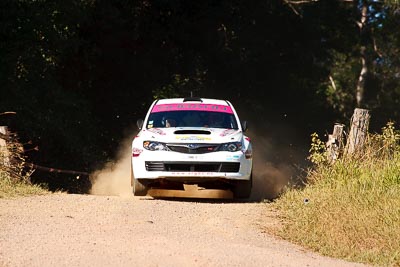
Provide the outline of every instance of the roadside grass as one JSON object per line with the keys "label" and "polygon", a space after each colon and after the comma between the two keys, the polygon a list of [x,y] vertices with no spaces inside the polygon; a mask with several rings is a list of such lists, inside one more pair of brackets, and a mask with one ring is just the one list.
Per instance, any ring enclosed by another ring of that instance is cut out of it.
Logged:
{"label": "roadside grass", "polygon": [[0,198],[9,198],[23,196],[38,195],[49,194],[50,192],[44,188],[38,185],[35,185],[23,180],[16,180],[11,178],[7,172],[0,171]]}
{"label": "roadside grass", "polygon": [[397,135],[391,141],[384,134],[371,136],[362,154],[351,157],[346,157],[337,161],[332,165],[320,162],[308,173],[308,184],[302,189],[290,188],[274,203],[283,219],[284,224],[277,234],[285,239],[309,248],[324,255],[359,262],[382,266],[400,266],[400,148]]}

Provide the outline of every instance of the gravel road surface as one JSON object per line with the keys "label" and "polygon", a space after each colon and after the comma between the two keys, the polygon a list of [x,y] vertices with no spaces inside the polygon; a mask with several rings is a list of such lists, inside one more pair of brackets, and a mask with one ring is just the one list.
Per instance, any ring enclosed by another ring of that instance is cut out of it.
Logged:
{"label": "gravel road surface", "polygon": [[257,203],[187,200],[164,200],[148,198],[61,194],[11,199],[0,199],[0,266],[159,266],[362,266],[357,264],[320,256],[272,236],[269,229],[276,227],[279,222],[269,204]]}

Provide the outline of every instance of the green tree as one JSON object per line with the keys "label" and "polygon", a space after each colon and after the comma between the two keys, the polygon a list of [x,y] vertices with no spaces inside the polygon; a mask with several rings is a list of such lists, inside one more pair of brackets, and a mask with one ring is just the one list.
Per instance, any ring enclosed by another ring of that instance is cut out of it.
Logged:
{"label": "green tree", "polygon": [[[330,70],[320,88],[317,92],[326,98],[326,103],[332,107],[345,118],[350,117],[355,106],[371,109],[382,115],[388,115],[399,98],[398,89],[399,83],[397,78],[398,72],[398,64],[395,59],[398,52],[396,47],[398,43],[399,29],[393,25],[398,22],[398,1],[354,0],[355,1],[285,1],[294,11],[305,20],[310,16],[315,16],[315,10],[321,10],[325,8],[339,7],[343,12],[339,22],[333,22],[339,30],[328,42],[334,40],[341,41],[341,46],[338,42],[326,50],[330,55],[324,63]],[[320,24],[325,27],[330,24],[325,23]],[[391,118],[398,117],[397,113]],[[333,8],[332,12],[339,9]]]}
{"label": "green tree", "polygon": [[91,158],[93,147],[86,146],[90,139],[84,132],[94,132],[91,122],[90,106],[75,87],[64,87],[59,77],[60,73],[64,67],[64,58],[77,48],[80,41],[77,35],[80,25],[84,19],[84,14],[88,4],[83,1],[71,1],[67,4],[63,1],[6,1],[1,1],[0,32],[1,37],[0,50],[1,55],[0,60],[0,83],[3,96],[0,100],[1,109],[17,111],[17,115],[12,124],[24,139],[31,140],[39,146],[39,151],[46,151],[46,157],[35,158],[40,163],[54,165],[61,168],[76,166],[86,169]]}

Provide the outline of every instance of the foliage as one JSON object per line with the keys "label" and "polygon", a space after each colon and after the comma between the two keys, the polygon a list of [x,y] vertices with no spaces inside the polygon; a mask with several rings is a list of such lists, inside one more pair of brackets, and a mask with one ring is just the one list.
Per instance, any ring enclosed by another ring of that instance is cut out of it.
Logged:
{"label": "foliage", "polygon": [[[306,17],[312,9],[326,10],[338,9],[338,15],[339,23],[335,22],[337,31],[331,30],[326,42],[334,46],[326,46],[326,51],[330,56],[320,63],[328,67],[328,73],[316,91],[325,101],[325,105],[332,108],[340,119],[349,119],[356,102],[356,95],[355,90],[360,76],[361,66],[361,48],[365,49],[365,55],[367,71],[365,79],[362,107],[373,110],[379,119],[383,114],[384,118],[376,123],[381,124],[388,119],[398,119],[399,115],[392,105],[397,105],[400,98],[398,77],[399,69],[398,55],[399,33],[394,29],[399,22],[398,2],[394,1],[383,1],[364,0],[360,1],[335,1],[319,1],[313,4],[310,0],[307,5],[301,6],[302,16]],[[360,10],[363,5],[367,7],[367,14],[363,23]],[[328,23],[323,21],[324,26]]]}
{"label": "foliage", "polygon": [[399,131],[395,129],[394,124],[394,122],[388,122],[386,126],[382,128],[382,134],[380,137],[378,134],[378,140],[381,140],[383,144],[382,144],[384,148],[389,148],[390,150],[391,151],[398,147],[397,145],[400,139],[400,135]]}
{"label": "foliage", "polygon": [[353,111],[354,95],[354,88],[356,87],[357,77],[356,75],[359,70],[359,64],[358,59],[353,58],[347,54],[334,51],[331,54],[333,61],[331,68],[329,77],[321,86],[317,93],[323,95],[322,97],[326,99],[326,104],[334,109],[343,118],[350,118]]}
{"label": "foliage", "polygon": [[76,88],[64,83],[61,73],[65,66],[64,58],[68,57],[80,44],[78,33],[80,26],[84,22],[85,1],[72,1],[67,5],[62,1],[11,1],[7,0],[1,2],[0,7],[2,13],[0,33],[3,40],[0,44],[1,63],[0,82],[2,86],[2,96],[0,100],[0,106],[5,109],[15,110],[18,114],[11,123],[7,123],[14,130],[19,132],[22,139],[26,141],[32,141],[39,147],[39,151],[31,154],[35,160],[42,152],[46,153],[46,160],[39,157],[39,163],[52,162],[55,166],[67,161],[72,165],[84,167],[83,160],[91,155],[88,150],[95,151],[92,147],[88,147],[89,139],[93,140],[94,136],[83,135],[81,131],[93,132],[95,118],[90,114],[89,105]]}
{"label": "foliage", "polygon": [[195,95],[199,94],[200,90],[202,87],[202,83],[206,72],[199,72],[198,70],[196,77],[192,78],[188,77],[183,77],[179,74],[175,74],[171,83],[166,85],[159,89],[153,91],[153,99],[172,98],[183,97],[190,96],[190,94]]}
{"label": "foliage", "polygon": [[398,154],[400,146],[398,146],[400,138],[400,132],[394,128],[394,122],[388,122],[386,126],[382,128],[382,133],[380,136],[379,134],[371,135],[368,141],[369,145],[368,147],[374,149],[364,155],[372,155],[376,157],[385,158],[388,160],[392,159],[397,152]]}
{"label": "foliage", "polygon": [[309,184],[302,190],[288,190],[275,204],[279,209],[285,221],[284,228],[279,234],[283,237],[326,255],[382,266],[400,265],[400,227],[400,152],[399,136],[392,123],[383,128],[383,133],[374,135],[369,138],[363,157],[349,157],[337,160],[333,165],[320,164],[310,171],[308,176]]}
{"label": "foliage", "polygon": [[311,136],[311,147],[309,151],[310,154],[308,158],[312,163],[319,165],[327,162],[327,154],[326,147],[325,143],[320,140],[318,134],[314,132]]}

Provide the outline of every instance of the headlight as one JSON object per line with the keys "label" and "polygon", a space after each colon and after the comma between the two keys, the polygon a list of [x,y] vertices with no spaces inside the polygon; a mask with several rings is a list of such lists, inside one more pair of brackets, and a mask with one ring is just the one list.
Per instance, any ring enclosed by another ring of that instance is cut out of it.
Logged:
{"label": "headlight", "polygon": [[151,141],[144,141],[143,143],[143,147],[148,150],[153,151],[165,151],[169,150],[165,144],[163,143]]}
{"label": "headlight", "polygon": [[218,150],[221,151],[226,151],[233,152],[240,151],[242,148],[242,143],[240,142],[232,142],[230,143],[226,143],[221,145]]}

